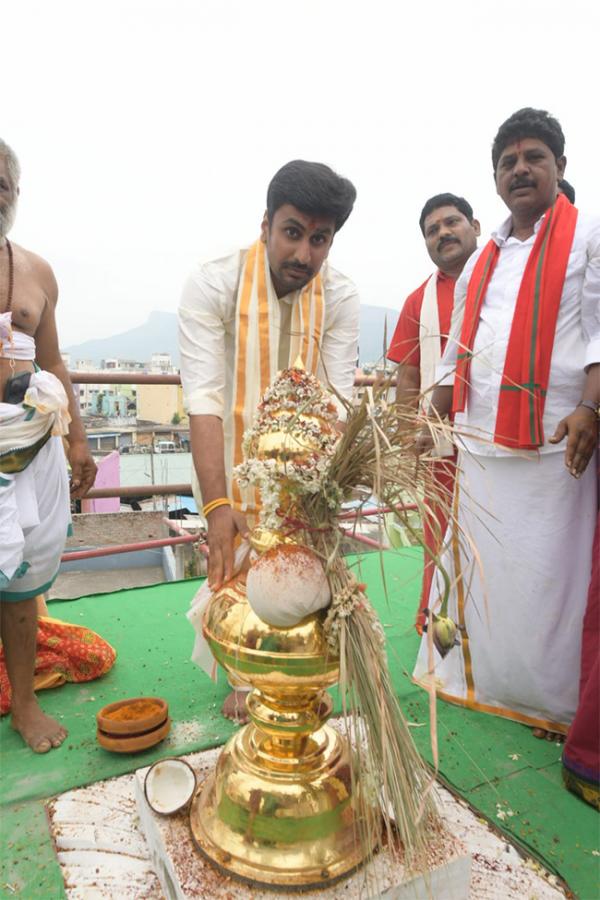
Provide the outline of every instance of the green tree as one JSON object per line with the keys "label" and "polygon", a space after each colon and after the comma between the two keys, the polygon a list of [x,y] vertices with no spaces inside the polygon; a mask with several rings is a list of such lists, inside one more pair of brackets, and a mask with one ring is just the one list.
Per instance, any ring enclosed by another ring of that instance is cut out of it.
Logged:
{"label": "green tree", "polygon": [[171,422],[172,425],[179,425],[181,421],[181,417],[178,412],[175,412],[172,417]]}

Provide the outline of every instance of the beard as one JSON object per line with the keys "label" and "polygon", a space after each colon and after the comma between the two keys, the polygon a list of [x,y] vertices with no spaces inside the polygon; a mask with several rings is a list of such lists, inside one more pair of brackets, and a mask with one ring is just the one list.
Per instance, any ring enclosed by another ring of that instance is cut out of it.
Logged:
{"label": "beard", "polygon": [[11,230],[14,224],[16,216],[16,203],[14,203],[3,209],[0,208],[0,239],[4,239]]}

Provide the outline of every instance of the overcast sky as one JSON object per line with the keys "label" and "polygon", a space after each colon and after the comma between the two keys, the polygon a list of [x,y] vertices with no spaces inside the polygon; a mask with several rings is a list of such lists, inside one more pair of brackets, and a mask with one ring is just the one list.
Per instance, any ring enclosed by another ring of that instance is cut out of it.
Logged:
{"label": "overcast sky", "polygon": [[122,331],[141,323],[152,309],[176,310],[182,283],[193,263],[248,244],[257,237],[269,179],[279,166],[295,157],[326,162],[356,183],[358,198],[353,215],[336,239],[329,259],[358,283],[363,303],[400,308],[405,297],[431,271],[417,223],[423,201],[445,189],[467,196],[481,220],[484,236],[506,215],[491,178],[490,145],[499,124],[517,108],[529,105],[550,109],[560,120],[566,135],[567,177],[576,187],[579,208],[600,214],[598,79],[600,4],[582,0],[558,3],[553,0],[473,0],[393,2],[342,0],[73,0],[17,0],[0,8],[0,49],[3,73],[0,134],[18,153],[23,168],[19,214],[11,237],[50,260],[60,281],[59,326],[62,346]]}

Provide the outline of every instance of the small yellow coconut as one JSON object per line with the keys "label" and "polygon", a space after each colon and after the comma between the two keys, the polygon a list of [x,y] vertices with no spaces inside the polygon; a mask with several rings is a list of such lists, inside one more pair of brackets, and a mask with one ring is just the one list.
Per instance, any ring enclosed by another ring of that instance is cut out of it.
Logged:
{"label": "small yellow coconut", "polygon": [[329,605],[331,597],[329,586],[322,563],[314,552],[303,546],[291,544],[280,544],[266,552],[253,563],[247,575],[247,599],[255,614],[264,621],[276,627],[285,628],[295,626],[304,618]]}

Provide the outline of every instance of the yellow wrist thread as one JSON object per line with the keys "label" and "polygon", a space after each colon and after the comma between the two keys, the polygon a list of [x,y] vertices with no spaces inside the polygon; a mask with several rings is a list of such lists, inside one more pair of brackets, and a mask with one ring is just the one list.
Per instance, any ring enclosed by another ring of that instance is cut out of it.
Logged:
{"label": "yellow wrist thread", "polygon": [[222,506],[231,506],[231,501],[225,497],[221,497],[223,498],[218,498],[204,505],[203,509],[203,513],[205,517],[211,512],[216,509]]}

